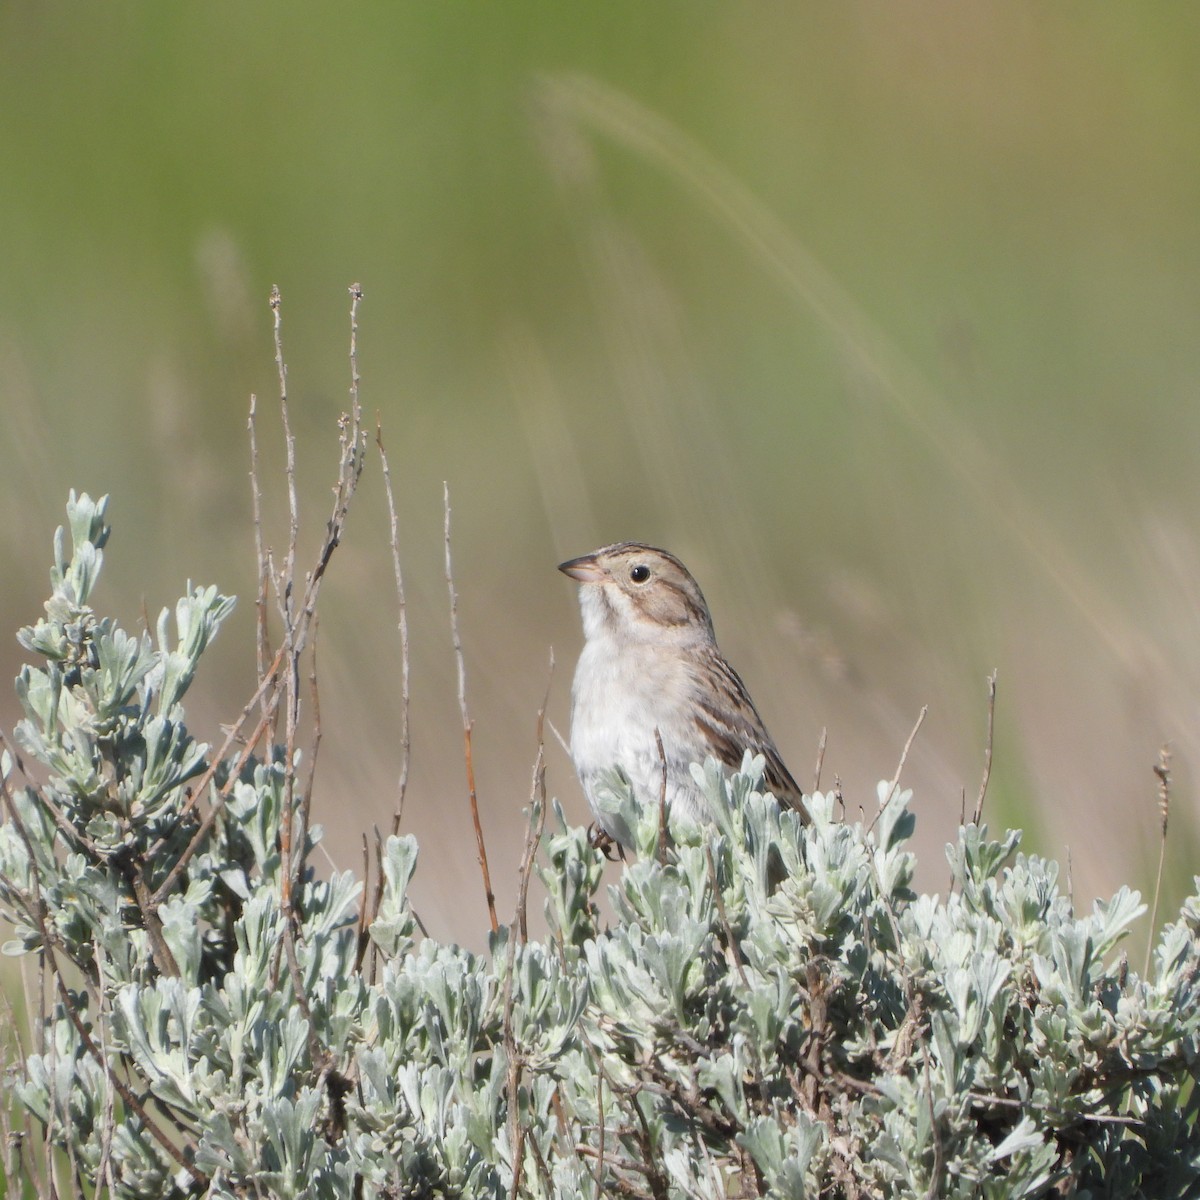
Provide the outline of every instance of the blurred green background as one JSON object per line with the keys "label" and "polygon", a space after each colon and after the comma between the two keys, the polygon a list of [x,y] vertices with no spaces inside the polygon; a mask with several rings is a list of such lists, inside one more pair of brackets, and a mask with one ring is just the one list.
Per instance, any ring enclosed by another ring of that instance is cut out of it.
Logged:
{"label": "blurred green background", "polygon": [[[724,650],[742,671],[797,778],[810,781],[821,727],[829,729],[823,783],[840,776],[851,813],[890,775],[922,704],[930,710],[904,772],[915,791],[923,886],[945,890],[941,848],[980,786],[989,670],[1000,671],[989,817],[1027,828],[1026,847],[1069,862],[1077,900],[1152,881],[1159,837],[1152,767],[1165,740],[1175,753],[1169,900],[1179,900],[1194,868],[1200,670],[1197,469],[1200,464],[1200,10],[1193,5],[978,3],[479,5],[441,2],[354,6],[5,3],[0,9],[0,400],[4,673],[21,662],[12,632],[41,611],[52,535],[69,487],[112,493],[113,537],[98,605],[133,624],[174,600],[191,577],[242,597],[192,694],[191,721],[212,742],[252,692],[254,567],[246,427],[250,393],[259,395],[271,543],[286,541],[268,288],[280,285],[307,551],[316,547],[331,500],[338,414],[347,406],[348,284],[361,281],[360,364],[364,407],[381,417],[396,489],[413,640],[413,769],[404,822],[424,846],[414,893],[431,933],[479,943],[485,921],[464,794],[459,721],[441,564],[442,480],[453,493],[455,561],[484,826],[502,911],[511,907],[550,646],[558,655],[548,715],[564,734],[579,628],[572,587],[556,562],[623,537],[659,542],[683,556],[706,590]],[[390,819],[399,767],[396,608],[378,463],[372,460],[325,593],[319,654],[324,732],[316,809],[334,862],[358,869],[361,832]],[[549,747],[549,787],[576,821],[587,813],[565,754]]]}

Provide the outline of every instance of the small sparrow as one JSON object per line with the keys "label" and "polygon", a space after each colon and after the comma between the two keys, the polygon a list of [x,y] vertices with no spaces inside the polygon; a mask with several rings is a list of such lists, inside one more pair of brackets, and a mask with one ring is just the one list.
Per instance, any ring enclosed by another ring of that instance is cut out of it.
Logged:
{"label": "small sparrow", "polygon": [[[628,832],[598,805],[596,788],[602,772],[615,767],[624,775],[641,804],[659,804],[665,758],[667,804],[700,822],[706,818],[704,797],[689,768],[711,757],[731,769],[740,768],[745,750],[765,756],[765,785],[782,805],[801,811],[801,790],[785,766],[742,681],[717,647],[710,615],[699,586],[681,562],[668,552],[638,543],[624,541],[560,564],[559,569],[578,582],[585,641],[573,682],[570,749],[574,764],[600,830],[612,841],[627,843]],[[655,732],[662,740],[661,756]]]}

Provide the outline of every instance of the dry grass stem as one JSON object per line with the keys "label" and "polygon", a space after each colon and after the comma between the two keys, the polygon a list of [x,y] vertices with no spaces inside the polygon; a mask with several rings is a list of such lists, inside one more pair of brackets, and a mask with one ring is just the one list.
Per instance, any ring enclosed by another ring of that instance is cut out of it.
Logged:
{"label": "dry grass stem", "polygon": [[282,346],[282,299],[278,286],[273,284],[270,296],[270,305],[273,315],[273,333],[280,394],[280,409],[283,428],[286,459],[285,470],[288,496],[289,530],[288,548],[281,579],[276,579],[277,599],[285,626],[290,626],[290,615],[292,599],[292,582],[295,577],[295,565],[299,531],[299,517],[296,487],[295,441],[291,430],[287,383],[287,369]]}
{"label": "dry grass stem", "polygon": [[992,764],[997,677],[998,671],[994,670],[988,677],[988,693],[987,726],[982,777],[973,816],[973,823],[978,826],[981,821],[984,803],[989,782]]}
{"label": "dry grass stem", "polygon": [[499,927],[484,838],[479,814],[474,773],[472,749],[472,726],[466,698],[465,664],[458,624],[457,596],[453,580],[451,552],[451,512],[448,483],[444,483],[444,527],[445,575],[449,594],[451,631],[457,670],[457,689],[464,736],[464,750],[469,806],[476,839],[477,857],[481,872],[492,933],[497,932]]}
{"label": "dry grass stem", "polygon": [[398,607],[397,629],[399,634],[401,655],[400,674],[401,695],[400,722],[401,760],[396,789],[396,805],[392,820],[392,834],[398,834],[401,825],[411,759],[410,700],[410,646],[405,591],[399,551],[398,524],[388,458],[382,439],[381,423],[376,419],[376,443],[381,463],[384,487],[389,519],[389,540]]}
{"label": "dry grass stem", "polygon": [[551,649],[546,690],[536,720],[536,756],[532,775],[530,799],[530,815],[519,873],[519,886],[517,910],[517,923],[522,943],[528,942],[527,909],[528,891],[538,846],[544,830],[547,802],[545,779],[545,744],[544,739],[545,717],[555,666],[554,654]]}
{"label": "dry grass stem", "polygon": [[258,460],[257,429],[257,396],[251,393],[247,426],[250,445],[250,475],[257,575],[257,583],[255,603],[256,621],[256,660],[257,678],[261,683],[266,672],[268,653],[267,599],[269,590],[270,568],[267,550],[263,540],[262,494]]}
{"label": "dry grass stem", "polygon": [[925,705],[921,709],[915,724],[906,741],[901,754],[894,774],[888,786],[886,797],[868,828],[868,832],[873,829],[887,807],[898,793],[898,786],[907,758],[916,736],[926,717],[929,707]]}
{"label": "dry grass stem", "polygon": [[817,793],[820,789],[820,781],[827,744],[827,727],[823,726],[820,735],[814,772],[812,792]]}
{"label": "dry grass stem", "polygon": [[1169,743],[1164,743],[1160,748],[1158,761],[1152,769],[1157,781],[1157,798],[1161,822],[1159,854],[1150,922],[1150,938],[1147,945],[1143,975],[1148,975],[1152,950],[1154,933],[1157,929],[1157,916],[1165,865],[1170,805],[1171,765],[1171,748]]}
{"label": "dry grass stem", "polygon": [[273,578],[283,629],[284,673],[284,746],[285,762],[283,803],[278,832],[283,868],[280,875],[281,907],[289,924],[293,915],[292,898],[292,822],[295,752],[299,710],[298,659],[294,613],[294,591],[295,563],[299,532],[299,518],[296,488],[295,441],[291,428],[287,391],[287,371],[282,342],[282,301],[278,286],[272,286],[270,304],[273,315],[273,332],[280,393],[280,407],[286,458],[285,472],[288,498],[289,532],[286,556],[282,572]]}

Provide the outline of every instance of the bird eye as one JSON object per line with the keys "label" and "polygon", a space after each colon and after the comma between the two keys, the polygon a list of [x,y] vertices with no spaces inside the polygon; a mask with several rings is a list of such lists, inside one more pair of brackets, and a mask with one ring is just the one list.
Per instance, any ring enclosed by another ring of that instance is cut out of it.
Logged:
{"label": "bird eye", "polygon": [[643,583],[649,579],[651,573],[649,568],[643,564],[634,564],[630,570],[630,577],[634,583]]}

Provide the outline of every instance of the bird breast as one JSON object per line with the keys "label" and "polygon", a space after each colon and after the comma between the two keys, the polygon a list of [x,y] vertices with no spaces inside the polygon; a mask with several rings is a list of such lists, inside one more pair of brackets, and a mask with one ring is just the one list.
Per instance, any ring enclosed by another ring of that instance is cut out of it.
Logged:
{"label": "bird breast", "polygon": [[686,660],[677,653],[663,654],[646,645],[622,646],[614,639],[604,636],[589,638],[580,657],[572,691],[571,753],[584,785],[596,773],[616,765],[626,773],[643,803],[656,801],[662,765],[654,732],[659,731],[672,775],[687,778],[687,769],[696,749],[697,733],[688,727],[690,683]]}

